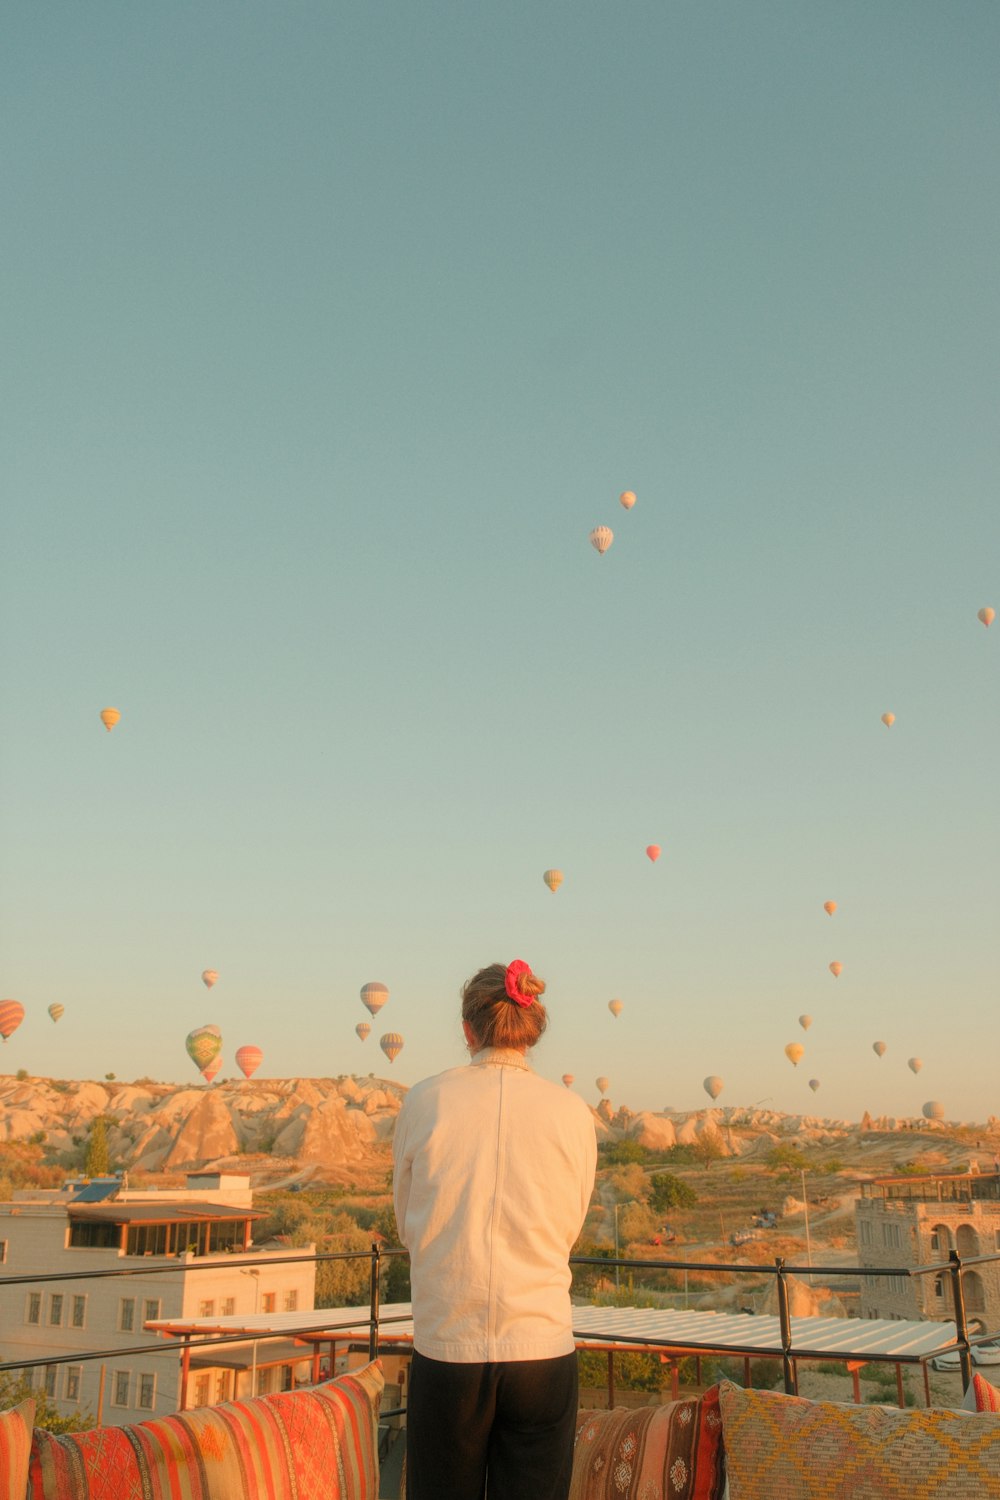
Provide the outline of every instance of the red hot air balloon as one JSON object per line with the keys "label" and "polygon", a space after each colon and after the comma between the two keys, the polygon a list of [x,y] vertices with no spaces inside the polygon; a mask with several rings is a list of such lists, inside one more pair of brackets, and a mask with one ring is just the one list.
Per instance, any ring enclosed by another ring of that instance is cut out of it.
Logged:
{"label": "red hot air balloon", "polygon": [[651,862],[656,862],[659,858],[662,851],[660,846],[652,844],[646,847],[646,853]]}
{"label": "red hot air balloon", "polygon": [[23,1005],[18,1001],[11,999],[0,1000],[0,1036],[5,1043],[23,1021],[25,1013]]}
{"label": "red hot air balloon", "polygon": [[248,1080],[256,1072],[263,1060],[263,1053],[261,1049],[252,1045],[244,1045],[239,1048],[235,1055],[236,1063]]}
{"label": "red hot air balloon", "polygon": [[201,1070],[202,1075],[207,1083],[211,1083],[220,1071],[221,1065],[221,1056],[216,1056],[210,1063]]}

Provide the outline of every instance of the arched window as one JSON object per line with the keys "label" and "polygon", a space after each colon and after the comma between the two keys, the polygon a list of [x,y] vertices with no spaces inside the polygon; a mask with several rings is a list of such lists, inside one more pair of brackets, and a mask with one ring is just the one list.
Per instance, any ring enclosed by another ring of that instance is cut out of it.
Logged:
{"label": "arched window", "polygon": [[985,1297],[982,1279],[976,1271],[968,1271],[962,1276],[965,1304],[967,1312],[972,1313],[985,1312]]}
{"label": "arched window", "polygon": [[937,1224],[932,1227],[930,1245],[931,1251],[945,1258],[953,1247],[951,1232],[948,1226],[943,1224]]}
{"label": "arched window", "polygon": [[980,1252],[980,1246],[979,1237],[974,1227],[967,1224],[962,1224],[958,1226],[956,1237],[956,1249],[961,1257],[977,1256]]}

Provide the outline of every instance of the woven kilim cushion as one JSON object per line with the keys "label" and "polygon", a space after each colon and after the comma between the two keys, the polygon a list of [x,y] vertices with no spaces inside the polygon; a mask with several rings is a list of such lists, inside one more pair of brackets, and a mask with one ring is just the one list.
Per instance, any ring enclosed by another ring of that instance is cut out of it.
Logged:
{"label": "woven kilim cushion", "polygon": [[980,1500],[1000,1496],[1000,1418],[941,1409],[907,1409],[844,1405],[740,1388],[724,1380],[719,1390],[731,1500]]}
{"label": "woven kilim cushion", "polygon": [[27,1399],[17,1406],[0,1414],[0,1495],[6,1500],[25,1500],[35,1405],[34,1399]]}
{"label": "woven kilim cushion", "polygon": [[569,1500],[686,1500],[719,1500],[725,1488],[718,1387],[713,1387],[702,1396],[649,1408],[579,1412]]}
{"label": "woven kilim cushion", "polygon": [[31,1455],[29,1500],[336,1500],[378,1500],[377,1415],[384,1380],[378,1362],[318,1387],[189,1411],[129,1427],[105,1427],[63,1437],[36,1430]]}
{"label": "woven kilim cushion", "polygon": [[1000,1413],[1000,1391],[980,1374],[975,1372],[972,1379],[971,1391],[974,1399],[974,1410],[978,1412]]}

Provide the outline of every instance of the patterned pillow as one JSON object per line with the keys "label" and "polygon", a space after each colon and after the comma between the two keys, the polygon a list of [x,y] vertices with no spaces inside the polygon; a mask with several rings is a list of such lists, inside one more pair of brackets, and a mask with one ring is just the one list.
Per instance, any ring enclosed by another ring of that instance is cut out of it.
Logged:
{"label": "patterned pillow", "polygon": [[720,1500],[725,1486],[719,1407],[719,1389],[716,1385],[700,1397],[647,1408],[580,1411],[569,1500],[667,1500]]}
{"label": "patterned pillow", "polygon": [[11,1500],[24,1500],[27,1488],[29,1462],[35,1406],[34,1399],[27,1399],[14,1408],[0,1414],[0,1495]]}
{"label": "patterned pillow", "polygon": [[376,1500],[380,1483],[377,1447],[378,1404],[384,1381],[377,1361],[358,1371],[314,1388],[188,1411],[130,1427],[105,1427],[63,1437],[36,1430],[32,1447],[29,1500],[200,1500]]}
{"label": "patterned pillow", "polygon": [[942,1409],[908,1409],[844,1405],[739,1388],[724,1380],[720,1388],[723,1435],[731,1500],[963,1500],[1000,1494],[1000,1419]]}
{"label": "patterned pillow", "polygon": [[969,1392],[974,1400],[969,1409],[980,1412],[1000,1413],[1000,1391],[980,1374],[975,1371]]}

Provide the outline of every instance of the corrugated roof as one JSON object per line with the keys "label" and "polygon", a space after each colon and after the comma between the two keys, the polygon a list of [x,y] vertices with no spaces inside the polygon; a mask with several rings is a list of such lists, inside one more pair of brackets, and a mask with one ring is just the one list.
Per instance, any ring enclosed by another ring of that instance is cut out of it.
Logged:
{"label": "corrugated roof", "polygon": [[118,1223],[159,1223],[192,1222],[210,1220],[240,1221],[268,1217],[264,1210],[207,1204],[164,1203],[88,1204],[78,1207],[76,1200],[67,1205],[67,1211],[74,1219]]}

